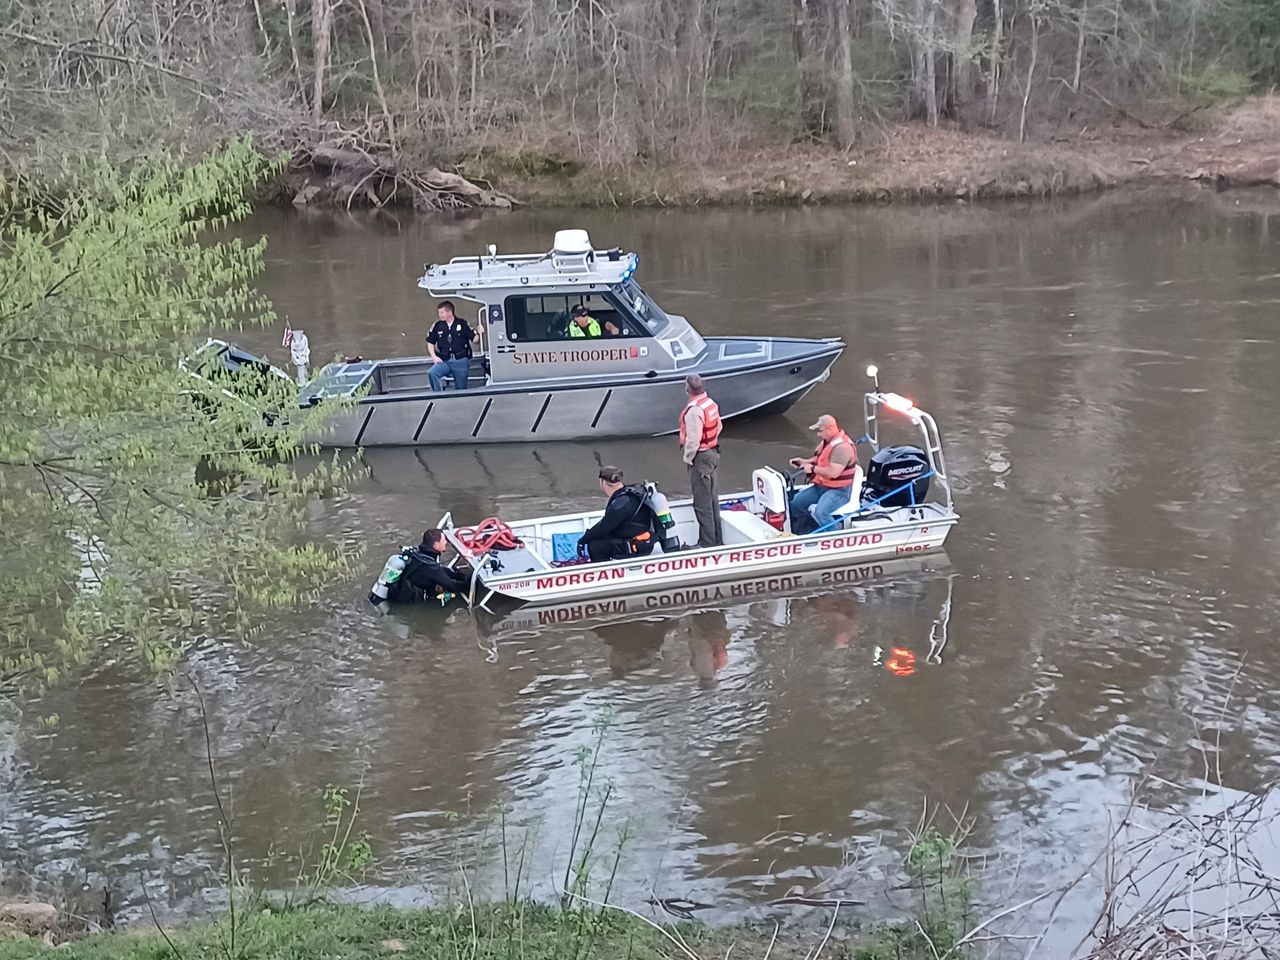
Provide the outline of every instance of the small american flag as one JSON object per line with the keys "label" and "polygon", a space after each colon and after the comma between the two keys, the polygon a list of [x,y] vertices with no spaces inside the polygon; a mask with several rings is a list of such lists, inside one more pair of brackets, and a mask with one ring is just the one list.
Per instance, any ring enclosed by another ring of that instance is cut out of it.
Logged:
{"label": "small american flag", "polygon": [[287,320],[282,339],[282,347],[290,347],[293,337],[293,331],[290,324]]}

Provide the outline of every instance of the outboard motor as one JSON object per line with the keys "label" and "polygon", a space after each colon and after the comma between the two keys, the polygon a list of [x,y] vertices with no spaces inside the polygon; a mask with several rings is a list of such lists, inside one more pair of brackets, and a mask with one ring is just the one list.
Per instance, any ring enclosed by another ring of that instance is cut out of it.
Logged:
{"label": "outboard motor", "polygon": [[406,561],[403,555],[398,553],[389,557],[383,569],[375,583],[368,597],[370,603],[377,605],[386,601],[392,588],[399,580],[406,566]]}
{"label": "outboard motor", "polygon": [[[907,506],[923,502],[928,492],[930,466],[926,453],[918,447],[905,445],[884,447],[872,456],[867,466],[861,499],[865,503],[885,497],[878,505],[886,507]],[[892,491],[898,491],[889,496],[885,496]]]}

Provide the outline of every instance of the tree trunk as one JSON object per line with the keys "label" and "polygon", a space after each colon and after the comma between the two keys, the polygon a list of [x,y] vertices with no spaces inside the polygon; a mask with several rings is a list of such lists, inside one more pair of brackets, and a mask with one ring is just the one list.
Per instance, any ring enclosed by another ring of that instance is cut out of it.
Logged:
{"label": "tree trunk", "polygon": [[1026,136],[1026,116],[1038,57],[1039,19],[1038,13],[1033,12],[1031,18],[1032,31],[1031,42],[1031,55],[1023,97],[1019,125],[1019,143],[1025,142]]}
{"label": "tree trunk", "polygon": [[846,149],[853,146],[856,136],[853,89],[854,77],[851,34],[849,20],[849,0],[832,0],[834,11],[834,24],[837,36],[837,66],[835,78],[836,130],[839,145]]}
{"label": "tree trunk", "polygon": [[1079,93],[1080,87],[1087,18],[1088,14],[1088,0],[1083,0],[1078,15],[1078,23],[1077,40],[1072,87],[1073,92]]}
{"label": "tree trunk", "polygon": [[395,126],[379,71],[376,35],[369,14],[368,6],[369,0],[357,0],[360,14],[366,31],[366,36],[369,48],[372,76],[386,128],[386,133],[393,157],[398,157],[399,152]]}
{"label": "tree trunk", "polygon": [[936,13],[936,0],[925,0],[927,10],[923,41],[923,90],[928,124],[932,127],[937,127],[939,116],[937,90],[935,37]]}
{"label": "tree trunk", "polygon": [[297,95],[305,100],[305,93],[306,87],[302,74],[298,49],[296,31],[296,0],[284,0],[291,59],[291,64],[297,86]]}
{"label": "tree trunk", "polygon": [[993,21],[989,57],[990,61],[986,95],[987,124],[994,125],[997,117],[1000,84],[1002,76],[1002,62],[1003,12],[1000,0],[993,0]]}
{"label": "tree trunk", "polygon": [[814,62],[814,54],[810,40],[810,29],[811,15],[810,0],[793,0],[794,16],[793,20],[792,37],[799,73],[800,85],[801,115],[805,132],[816,139],[823,135],[825,106],[821,85]]}
{"label": "tree trunk", "polygon": [[953,37],[952,71],[953,83],[952,101],[957,112],[967,105],[973,96],[973,52],[971,48],[973,29],[977,14],[977,0],[957,0],[955,11],[955,29]]}
{"label": "tree trunk", "polygon": [[314,70],[312,104],[312,119],[315,126],[319,127],[323,118],[324,79],[330,53],[333,7],[328,0],[312,0],[312,17],[314,64]]}
{"label": "tree trunk", "polygon": [[364,14],[369,22],[369,26],[374,38],[377,51],[385,56],[389,50],[386,32],[383,0],[364,0]]}

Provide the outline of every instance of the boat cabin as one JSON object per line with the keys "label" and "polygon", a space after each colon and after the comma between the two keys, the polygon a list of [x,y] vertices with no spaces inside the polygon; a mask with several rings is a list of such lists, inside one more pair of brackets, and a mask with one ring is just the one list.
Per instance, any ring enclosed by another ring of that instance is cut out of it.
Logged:
{"label": "boat cabin", "polygon": [[[668,314],[649,297],[634,279],[639,256],[616,249],[596,250],[584,230],[558,230],[552,250],[542,254],[500,255],[492,245],[485,255],[453,258],[446,264],[429,264],[417,285],[439,299],[452,300],[457,315],[474,325],[482,319],[484,328],[472,357],[470,386],[502,386],[579,378],[641,379],[694,366],[706,353],[705,341],[684,317]],[[429,356],[375,361],[351,361],[326,367],[304,393],[304,404],[330,396],[350,395],[367,384],[371,396],[428,391]],[[593,323],[584,330],[573,322],[573,310],[585,306]]]}

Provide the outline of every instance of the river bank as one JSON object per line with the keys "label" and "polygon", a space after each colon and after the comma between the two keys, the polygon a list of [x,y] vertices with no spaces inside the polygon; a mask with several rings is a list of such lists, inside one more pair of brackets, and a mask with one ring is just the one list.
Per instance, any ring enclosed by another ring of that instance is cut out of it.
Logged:
{"label": "river bank", "polygon": [[1178,124],[1153,125],[1129,116],[1101,125],[1062,130],[1042,140],[1020,144],[984,131],[903,123],[880,128],[867,146],[849,151],[809,144],[776,144],[732,151],[700,163],[602,167],[546,149],[511,153],[485,152],[460,162],[451,172],[421,167],[411,155],[392,159],[320,149],[287,168],[270,199],[299,205],[410,206],[456,209],[515,206],[688,207],[722,205],[937,201],[1062,196],[1127,187],[1197,183],[1212,189],[1258,186],[1280,188],[1280,96],[1253,97],[1236,106],[1192,115]]}
{"label": "river bank", "polygon": [[[241,905],[239,916],[167,927],[159,923],[127,932],[105,932],[57,943],[53,937],[33,937],[0,928],[0,960],[29,960],[46,955],[93,960],[150,960],[157,957],[232,957],[238,960],[276,960],[280,958],[330,958],[397,957],[442,960],[519,957],[525,960],[623,960],[655,960],[674,957],[696,960],[734,956],[794,960],[821,955],[829,960],[879,960],[891,957],[902,960],[933,956],[920,932],[906,925],[865,928],[854,919],[790,926],[773,923],[716,928],[692,922],[660,924],[615,908],[562,909],[524,902],[484,905],[462,902],[450,907],[420,910],[321,905],[282,909],[259,902]],[[937,924],[926,928],[935,949],[947,950],[955,940],[948,928]]]}

